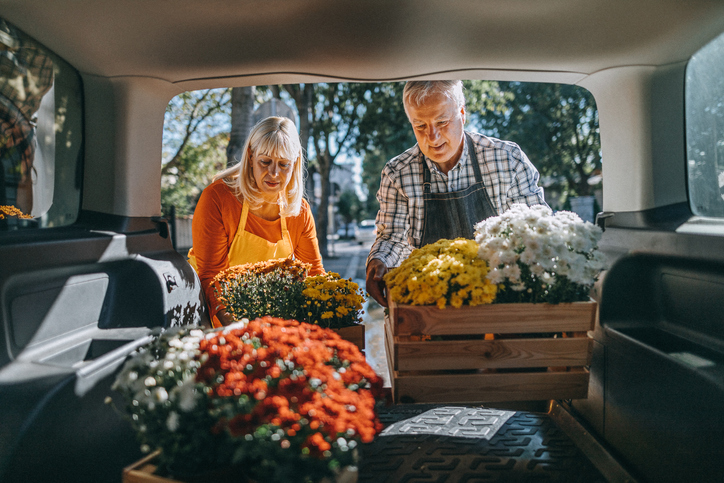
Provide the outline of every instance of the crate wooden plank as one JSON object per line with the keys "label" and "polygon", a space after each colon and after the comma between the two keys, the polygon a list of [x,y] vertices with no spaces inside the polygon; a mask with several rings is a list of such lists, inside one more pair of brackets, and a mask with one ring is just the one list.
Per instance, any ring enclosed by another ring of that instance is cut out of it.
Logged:
{"label": "crate wooden plank", "polygon": [[441,310],[434,306],[421,306],[399,305],[389,299],[390,316],[394,321],[394,335],[450,335],[494,333],[498,334],[515,333],[593,331],[597,306],[595,302],[578,302],[554,305],[546,304],[496,304],[471,307],[467,306],[456,308],[449,307]]}
{"label": "crate wooden plank", "polygon": [[391,389],[394,401],[394,393],[395,379],[393,376],[396,363],[394,341],[390,319],[385,316],[384,331],[384,335],[385,349],[387,361],[387,366],[389,370]]}
{"label": "crate wooden plank", "polygon": [[429,341],[406,341],[396,338],[395,343],[396,353],[394,369],[398,371],[409,371],[502,368],[517,368],[563,366],[584,366],[589,364],[593,340],[584,338],[546,339],[542,338],[528,339],[472,340]]}
{"label": "crate wooden plank", "polygon": [[360,350],[364,352],[365,348],[365,326],[361,324],[352,326],[341,328],[332,329],[340,335],[344,339],[356,345]]}
{"label": "crate wooden plank", "polygon": [[122,482],[125,483],[177,483],[177,480],[162,477],[154,474],[157,468],[155,461],[160,452],[156,451],[127,467],[123,469]]}
{"label": "crate wooden plank", "polygon": [[584,369],[574,369],[568,372],[498,373],[454,374],[413,374],[395,373],[394,398],[396,402],[425,403],[480,403],[522,400],[579,399],[587,397],[589,372]]}

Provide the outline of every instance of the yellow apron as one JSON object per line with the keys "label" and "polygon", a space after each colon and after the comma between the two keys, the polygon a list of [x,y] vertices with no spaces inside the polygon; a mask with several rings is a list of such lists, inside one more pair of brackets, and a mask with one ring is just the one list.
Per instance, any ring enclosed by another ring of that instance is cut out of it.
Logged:
{"label": "yellow apron", "polygon": [[[277,243],[270,242],[264,238],[245,231],[245,227],[249,211],[248,204],[244,203],[237,231],[229,249],[228,258],[228,267],[249,263],[291,257],[293,253],[291,237],[287,227],[285,217],[280,218],[282,237]],[[197,272],[196,258],[191,247],[188,254],[188,261]],[[222,325],[214,314],[212,321],[213,327],[221,327]]]}

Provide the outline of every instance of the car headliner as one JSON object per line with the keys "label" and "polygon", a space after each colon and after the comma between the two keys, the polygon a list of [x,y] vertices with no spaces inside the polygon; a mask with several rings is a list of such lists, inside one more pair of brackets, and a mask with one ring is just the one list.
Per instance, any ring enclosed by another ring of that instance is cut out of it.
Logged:
{"label": "car headliner", "polygon": [[81,72],[84,89],[85,124],[83,209],[132,217],[156,216],[161,212],[159,154],[162,149],[163,114],[170,98],[184,91],[204,88],[346,80],[377,81],[422,78],[450,78],[557,82],[581,85],[592,93],[598,106],[602,152],[605,159],[603,198],[605,211],[634,211],[687,202],[683,92],[686,62],[699,48],[724,31],[724,2],[720,0],[369,0],[53,0],[0,0],[0,15],[52,49]]}
{"label": "car headliner", "polygon": [[286,74],[288,78],[303,82],[306,75],[353,80],[393,80],[453,71],[471,73],[471,78],[566,81],[573,83],[586,75],[612,67],[634,65],[656,66],[685,61],[691,54],[724,29],[724,2],[713,0],[444,0],[371,0],[348,2],[337,0],[112,0],[0,0],[0,14],[49,47],[85,74],[108,77],[143,76],[176,83],[183,89],[255,82],[243,76]]}

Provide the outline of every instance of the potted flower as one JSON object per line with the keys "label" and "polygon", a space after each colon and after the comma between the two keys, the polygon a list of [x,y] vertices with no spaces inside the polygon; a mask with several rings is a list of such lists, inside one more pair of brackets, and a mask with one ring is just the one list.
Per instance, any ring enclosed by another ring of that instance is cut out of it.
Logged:
{"label": "potted flower", "polygon": [[486,278],[488,271],[488,264],[478,257],[478,245],[472,240],[459,238],[454,240],[443,239],[415,250],[411,254],[400,266],[392,269],[386,274],[384,279],[389,289],[390,298],[397,303],[415,305],[434,305],[441,309],[448,305],[459,308],[463,305],[473,306],[493,303],[497,290],[497,285]]}
{"label": "potted flower", "polygon": [[408,259],[385,275],[389,304],[388,335],[389,359],[393,372],[393,399],[419,402],[482,402],[586,397],[591,347],[587,332],[593,329],[597,307],[588,294],[604,264],[597,247],[601,229],[569,212],[554,213],[547,207],[515,204],[508,212],[476,224],[476,240],[443,240],[413,251]]}
{"label": "potted flower", "polygon": [[554,214],[548,206],[538,205],[530,207],[524,204],[515,204],[503,214],[480,222],[475,226],[475,239],[479,246],[479,256],[489,264],[490,270],[486,276],[488,280],[500,286],[495,303],[545,303],[554,304],[589,300],[589,294],[599,274],[605,266],[603,255],[596,249],[602,233],[599,227],[589,222],[583,222],[574,212],[560,211]]}
{"label": "potted flower", "polygon": [[128,360],[112,386],[121,396],[123,409],[135,429],[144,452],[156,452],[150,460],[151,466],[140,464],[126,470],[128,481],[158,481],[151,478],[165,478],[171,481],[221,481],[309,482],[335,479],[355,466],[356,446],[371,441],[381,428],[375,408],[381,398],[382,382],[366,362],[356,346],[324,328],[291,320],[263,317],[250,322],[246,320],[221,329],[202,330],[185,328],[166,331]]}
{"label": "potted flower", "polygon": [[237,320],[245,318],[251,319],[266,315],[305,322],[334,330],[344,338],[353,342],[362,350],[364,349],[364,327],[361,323],[364,294],[356,283],[342,278],[336,273],[332,272],[315,276],[305,276],[310,265],[291,259],[276,259],[267,261],[234,266],[218,274],[214,280],[214,287],[219,301],[225,305],[227,311]]}
{"label": "potted flower", "polygon": [[365,346],[365,333],[361,318],[364,299],[364,295],[358,284],[350,280],[342,278],[336,273],[330,272],[324,275],[312,276],[304,279],[303,302],[301,309],[301,320],[334,330],[344,338],[354,343],[363,351]]}
{"label": "potted flower", "polygon": [[20,220],[31,220],[33,217],[30,215],[24,213],[13,205],[0,205],[0,228],[13,228],[17,226]]}
{"label": "potted flower", "polygon": [[285,258],[233,266],[216,275],[213,284],[217,299],[226,307],[226,311],[237,320],[252,319],[266,315],[276,317],[300,320],[304,286],[303,281],[311,265],[289,258]]}

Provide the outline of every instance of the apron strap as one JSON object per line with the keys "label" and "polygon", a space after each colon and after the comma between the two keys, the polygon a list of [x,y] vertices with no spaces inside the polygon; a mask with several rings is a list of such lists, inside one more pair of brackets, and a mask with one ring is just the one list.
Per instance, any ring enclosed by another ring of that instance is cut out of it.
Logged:
{"label": "apron strap", "polygon": [[247,220],[249,211],[249,207],[248,203],[244,202],[242,202],[243,207],[242,208],[242,213],[240,218],[239,225],[237,229],[237,233],[244,230]]}
{"label": "apron strap", "polygon": [[469,161],[472,165],[474,171],[475,179],[476,183],[482,183],[482,177],[479,164],[477,158],[474,147],[474,144],[470,135],[466,132],[465,134],[466,142],[468,146]]}
{"label": "apron strap", "polygon": [[[482,183],[482,177],[480,168],[475,151],[474,144],[470,135],[466,132],[464,136],[467,144],[469,161],[473,168],[475,180],[476,183]],[[420,150],[421,161],[423,172],[423,192],[428,195],[431,191],[431,174],[424,156]]]}

